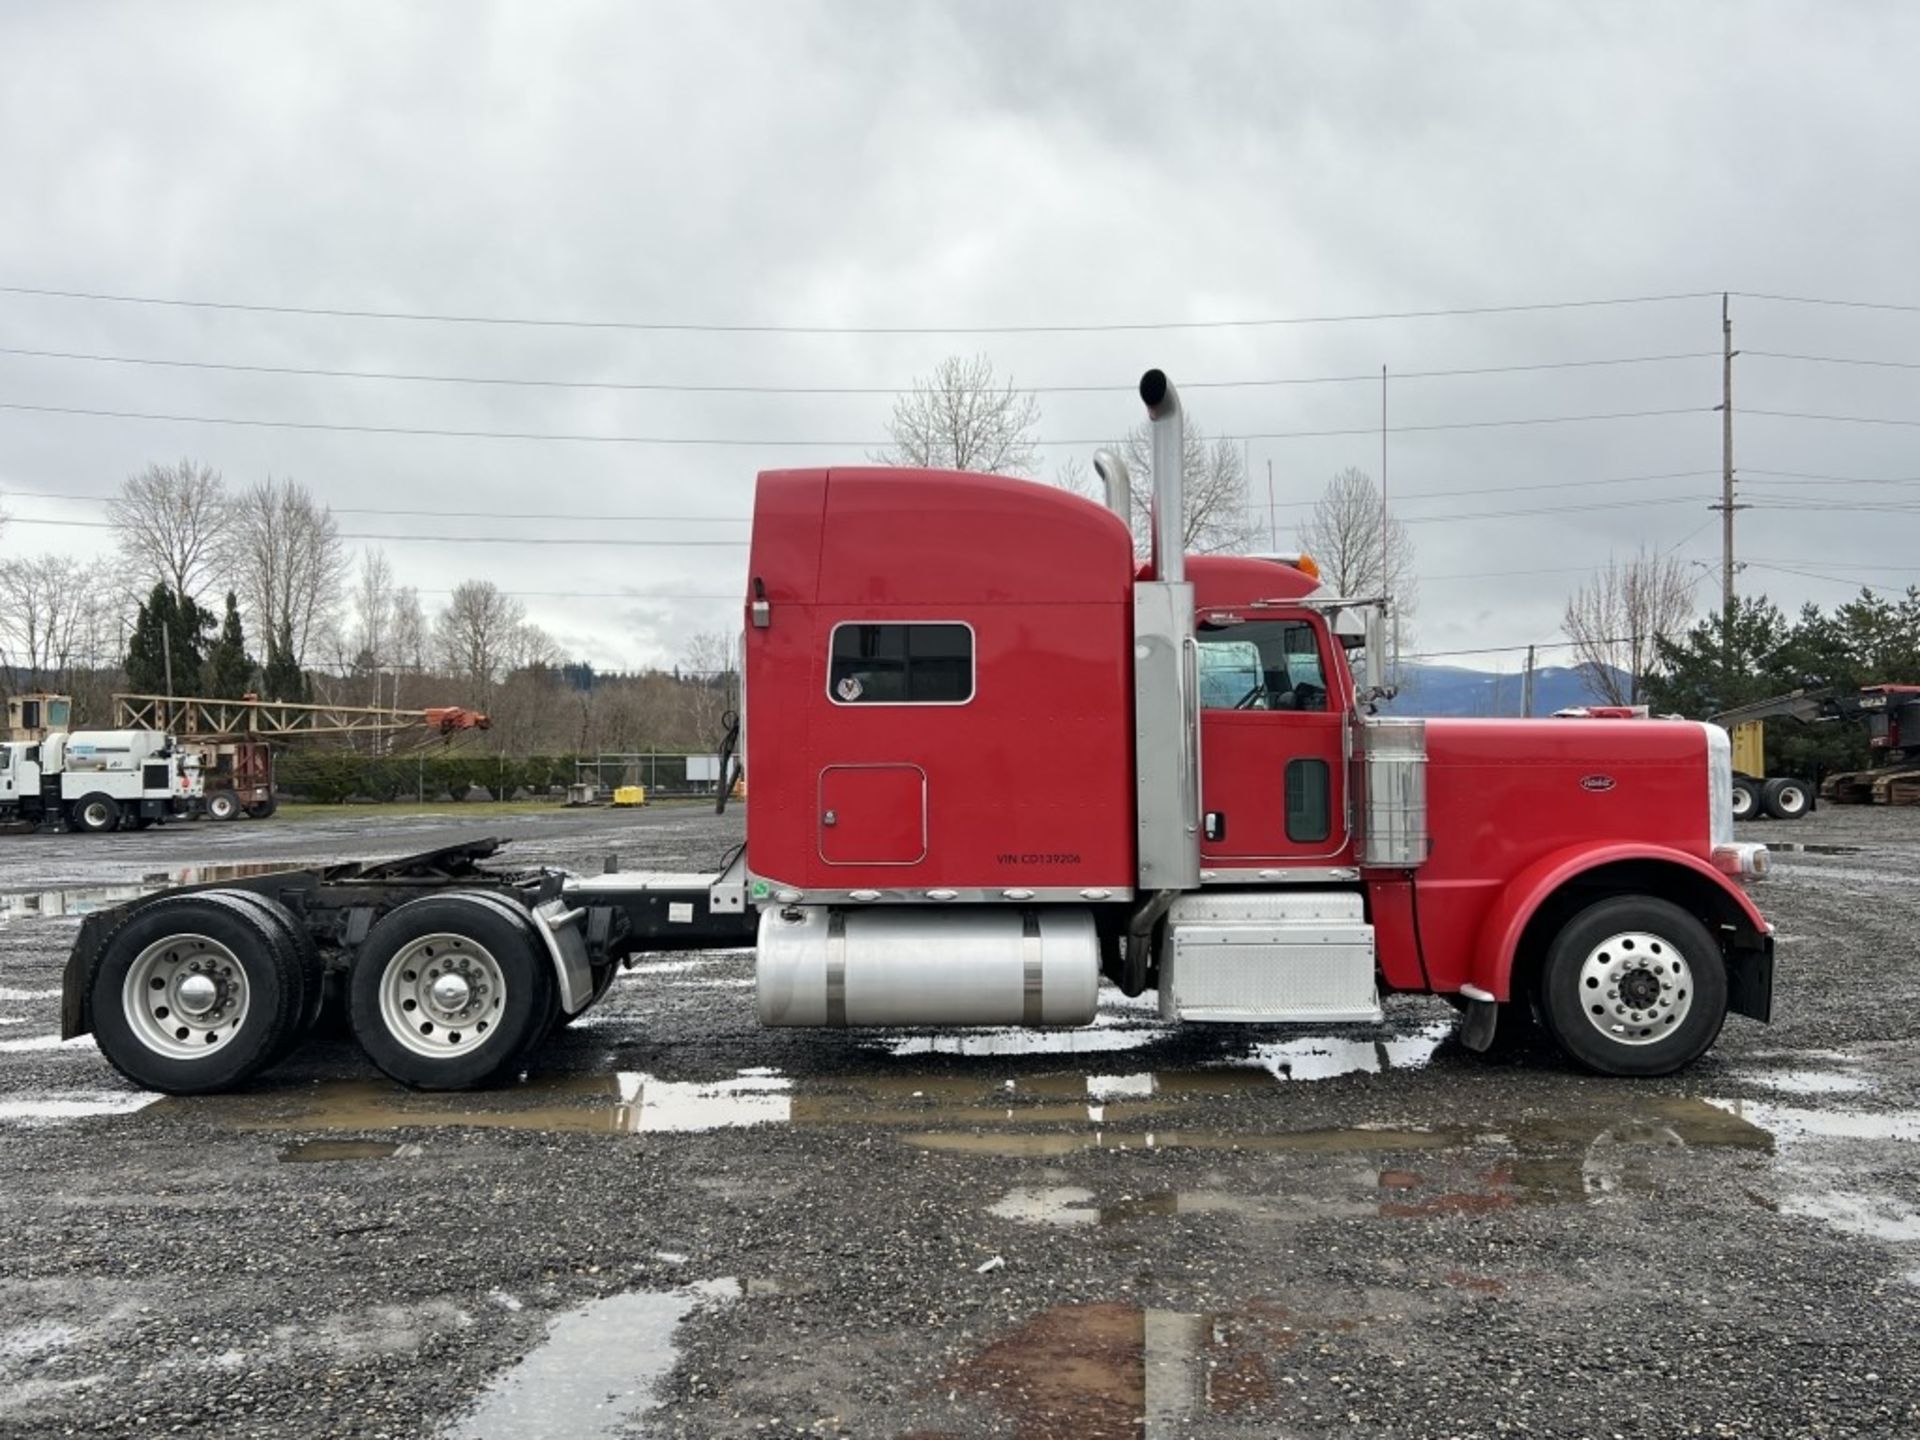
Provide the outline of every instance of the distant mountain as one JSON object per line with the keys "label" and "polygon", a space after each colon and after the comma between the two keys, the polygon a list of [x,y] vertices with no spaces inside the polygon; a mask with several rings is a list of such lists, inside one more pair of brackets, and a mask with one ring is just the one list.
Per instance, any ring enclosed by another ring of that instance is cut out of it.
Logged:
{"label": "distant mountain", "polygon": [[[1520,716],[1524,678],[1519,669],[1499,672],[1456,666],[1408,662],[1403,664],[1401,692],[1382,712],[1408,716]],[[1534,671],[1534,715],[1544,716],[1564,707],[1600,703],[1588,687],[1582,667],[1542,666]]]}

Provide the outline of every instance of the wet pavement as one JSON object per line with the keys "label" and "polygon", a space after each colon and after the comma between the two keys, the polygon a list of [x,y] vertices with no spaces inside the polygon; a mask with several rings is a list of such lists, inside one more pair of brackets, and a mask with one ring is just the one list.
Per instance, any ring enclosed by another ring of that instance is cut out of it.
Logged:
{"label": "wet pavement", "polygon": [[[556,1038],[520,1084],[479,1095],[413,1095],[382,1080],[344,1039],[323,1037],[243,1094],[182,1100],[131,1092],[86,1043],[56,1040],[59,968],[86,906],[192,866],[298,863],[410,849],[414,830],[217,827],[272,840],[272,854],[193,854],[147,835],[0,839],[0,1433],[487,1437],[805,1434],[918,1437],[1675,1435],[1920,1434],[1920,1062],[1913,1047],[1920,1011],[1920,813],[1836,811],[1796,825],[1762,900],[1782,932],[1776,1026],[1731,1021],[1716,1052],[1684,1075],[1641,1084],[1582,1077],[1539,1052],[1487,1061],[1460,1049],[1444,1006],[1396,998],[1379,1030],[1164,1026],[1151,1004],[1104,991],[1098,1024],[1078,1031],[816,1033],[757,1029],[743,952],[665,957],[622,979],[600,1009]],[[667,869],[715,863],[738,835],[735,816],[601,813],[534,836],[517,857],[597,870],[605,853]],[[80,848],[103,838],[115,853],[96,868]],[[17,846],[61,846],[16,866]]]}

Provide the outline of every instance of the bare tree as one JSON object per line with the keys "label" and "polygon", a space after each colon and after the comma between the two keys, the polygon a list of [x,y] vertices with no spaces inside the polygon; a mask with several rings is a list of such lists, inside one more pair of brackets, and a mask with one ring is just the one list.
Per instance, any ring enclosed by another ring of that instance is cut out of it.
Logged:
{"label": "bare tree", "polygon": [[727,711],[735,708],[739,670],[738,641],[724,632],[698,632],[689,639],[682,654],[681,668],[683,677],[682,698],[696,743],[717,747],[722,739],[722,720]]}
{"label": "bare tree", "polygon": [[232,507],[232,524],[227,551],[228,566],[247,609],[254,634],[283,648],[296,664],[304,664],[310,646],[324,637],[338,601],[349,563],[330,511],[297,482],[268,480],[250,488]]}
{"label": "bare tree", "polygon": [[415,587],[404,586],[394,589],[391,603],[390,646],[394,674],[392,703],[397,707],[400,703],[401,675],[419,676],[427,666],[431,632]]}
{"label": "bare tree", "polygon": [[1350,466],[1334,475],[1298,532],[1301,548],[1317,562],[1324,582],[1335,593],[1354,597],[1391,596],[1398,616],[1410,616],[1415,608],[1414,547],[1403,523],[1384,512],[1380,492],[1370,474]]}
{"label": "bare tree", "polygon": [[0,660],[24,673],[27,688],[61,685],[69,678],[76,667],[96,665],[103,657],[93,649],[99,645],[111,591],[85,563],[64,556],[44,555],[0,563]]}
{"label": "bare tree", "polygon": [[1037,399],[998,377],[990,360],[984,354],[971,357],[952,356],[940,363],[931,376],[915,382],[913,390],[896,398],[888,429],[893,444],[874,459],[887,464],[1026,476],[1034,471],[1037,455],[1033,433],[1041,420]]}
{"label": "bare tree", "polygon": [[198,600],[218,571],[232,515],[221,475],[209,468],[184,458],[175,465],[150,464],[144,471],[125,480],[118,495],[109,504],[109,516],[140,592],[158,584],[165,584],[177,594]]}
{"label": "bare tree", "polygon": [[392,636],[394,613],[394,591],[391,566],[381,549],[369,547],[362,551],[359,573],[354,589],[354,624],[349,646],[353,666],[371,677],[374,704],[381,703],[381,669],[393,663]]}
{"label": "bare tree", "polygon": [[[1184,549],[1193,553],[1229,553],[1248,549],[1259,530],[1248,515],[1246,481],[1242,452],[1230,439],[1210,439],[1188,415],[1183,430]],[[1151,428],[1144,423],[1131,431],[1119,448],[1130,472],[1136,537],[1144,550],[1150,543],[1149,528],[1153,488]],[[1079,472],[1068,468],[1061,473],[1071,489]]]}
{"label": "bare tree", "polygon": [[1637,704],[1657,650],[1656,641],[1676,635],[1694,615],[1694,579],[1683,562],[1644,547],[1626,562],[1613,560],[1567,602],[1562,628],[1570,641],[1587,690],[1599,703],[1618,705]]}
{"label": "bare tree", "polygon": [[494,686],[510,667],[526,626],[523,608],[490,580],[469,580],[457,586],[436,622],[434,636],[441,662],[450,673],[466,683],[466,701],[484,708],[490,703]]}

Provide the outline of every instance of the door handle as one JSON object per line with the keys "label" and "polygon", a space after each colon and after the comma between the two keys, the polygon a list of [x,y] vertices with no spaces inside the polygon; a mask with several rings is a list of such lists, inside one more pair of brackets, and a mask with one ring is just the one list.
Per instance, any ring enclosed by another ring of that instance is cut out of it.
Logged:
{"label": "door handle", "polygon": [[822,824],[829,827],[837,825],[837,817],[835,811],[827,810],[822,818]]}

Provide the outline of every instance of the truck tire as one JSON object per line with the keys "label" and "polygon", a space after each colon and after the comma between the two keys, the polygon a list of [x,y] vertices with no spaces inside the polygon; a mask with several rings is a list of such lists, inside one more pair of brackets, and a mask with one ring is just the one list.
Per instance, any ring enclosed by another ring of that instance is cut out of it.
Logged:
{"label": "truck tire", "polygon": [[120,806],[112,797],[99,793],[94,793],[82,797],[70,807],[69,820],[73,829],[90,833],[103,833],[117,829],[121,818]]}
{"label": "truck tire", "polygon": [[272,926],[256,909],[219,892],[162,897],[138,909],[103,945],[88,988],[92,1025],[101,1053],[117,1071],[138,1086],[180,1096],[233,1089],[275,1061],[298,1020],[303,990]]}
{"label": "truck tire", "polygon": [[1733,818],[1738,821],[1755,819],[1760,812],[1760,785],[1745,776],[1737,775],[1733,778],[1731,794]]}
{"label": "truck tire", "polygon": [[525,911],[497,896],[478,891],[421,897],[397,907],[376,924],[360,948],[348,983],[349,1013],[352,1032],[375,1065],[392,1079],[417,1089],[463,1089],[483,1086],[518,1072],[525,1055],[545,1038],[557,1007],[557,991],[551,963]]}
{"label": "truck tire", "polygon": [[242,805],[236,793],[230,790],[218,790],[209,795],[206,800],[206,812],[210,819],[226,822],[238,819],[243,812]]}
{"label": "truck tire", "polygon": [[254,819],[265,819],[271,817],[277,810],[277,798],[271,796],[265,800],[245,806],[246,815]]}
{"label": "truck tire", "polygon": [[1767,814],[1779,820],[1794,820],[1802,817],[1811,809],[1812,792],[1805,782],[1792,778],[1781,777],[1767,780],[1761,790],[1760,801]]}
{"label": "truck tire", "polygon": [[313,938],[284,905],[270,897],[243,890],[225,890],[207,893],[234,901],[256,913],[274,931],[285,971],[295,982],[299,995],[296,1021],[282,1041],[270,1063],[276,1063],[297,1047],[318,1021],[325,997],[325,983],[322,962]]}
{"label": "truck tire", "polygon": [[1615,1076],[1660,1076],[1679,1070],[1703,1054],[1717,1038],[1727,1013],[1728,987],[1723,957],[1714,938],[1697,918],[1669,901],[1640,894],[1598,900],[1573,916],[1549,944],[1539,988],[1543,1021],[1563,1053],[1592,1071]]}

